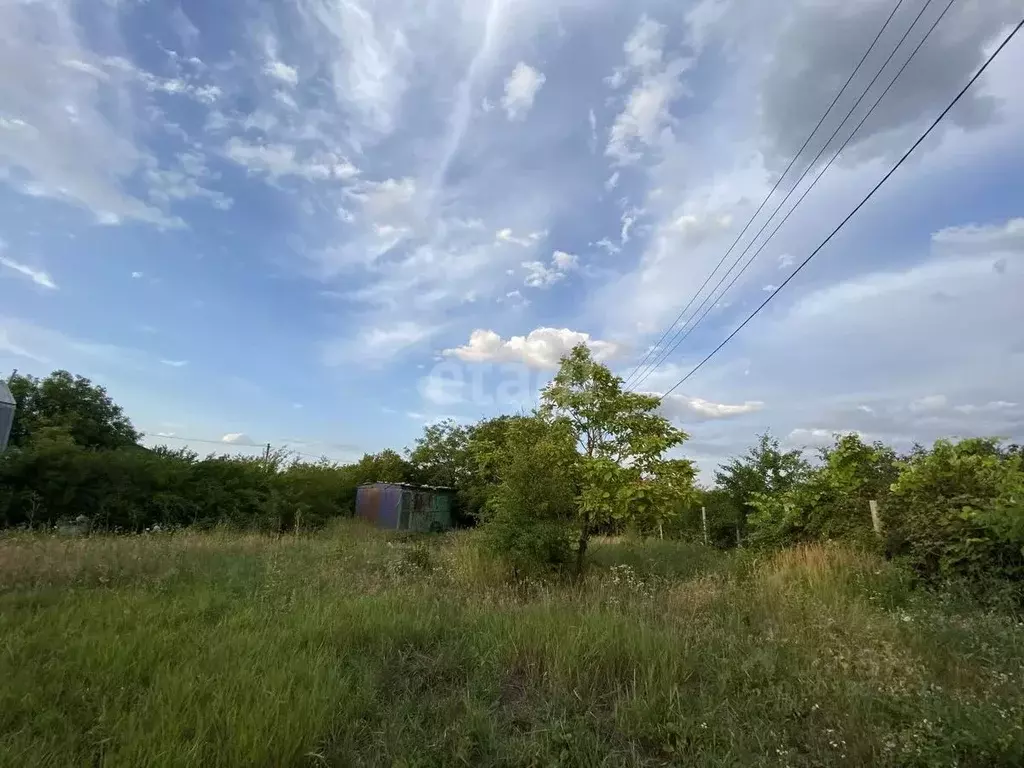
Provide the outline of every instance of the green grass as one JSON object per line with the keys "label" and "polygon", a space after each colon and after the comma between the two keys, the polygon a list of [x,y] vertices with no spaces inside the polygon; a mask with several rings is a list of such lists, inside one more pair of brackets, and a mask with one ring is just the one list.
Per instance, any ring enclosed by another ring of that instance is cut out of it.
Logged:
{"label": "green grass", "polygon": [[1019,619],[916,593],[896,569],[865,555],[826,546],[738,559],[673,542],[596,542],[595,567],[584,583],[506,583],[465,534],[395,541],[354,524],[312,537],[269,538],[225,533],[77,539],[19,534],[0,537],[0,766],[114,766],[791,765],[1024,765],[1024,628]]}

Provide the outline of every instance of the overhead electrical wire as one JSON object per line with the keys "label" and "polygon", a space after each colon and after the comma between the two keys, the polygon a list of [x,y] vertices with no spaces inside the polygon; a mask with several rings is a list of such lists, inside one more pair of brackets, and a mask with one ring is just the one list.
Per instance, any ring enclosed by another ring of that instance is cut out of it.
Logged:
{"label": "overhead electrical wire", "polygon": [[[956,1],[950,0],[942,12],[934,21],[909,56],[865,114],[857,125],[766,239],[754,252],[721,293],[715,296],[717,290],[732,272],[799,186],[806,174],[814,167],[821,155],[841,129],[892,59],[891,55],[862,94],[847,116],[825,144],[759,231],[693,313],[673,337],[669,344],[654,364],[633,386],[638,386],[687,339],[757,257],[771,241],[846,148],[898,80]],[[932,1],[928,1],[907,31],[894,51],[899,49]],[[698,312],[707,307],[690,328],[686,329]]]}
{"label": "overhead electrical wire", "polygon": [[[874,76],[838,125],[769,216],[708,294],[658,354],[653,363],[649,363],[640,377],[635,380],[632,386],[636,388],[651,375],[692,332],[696,328],[696,324],[687,331],[686,327],[701,309],[705,307],[719,288],[765,231],[778,213],[794,193],[850,119],[899,51],[933,1],[927,0]],[[900,76],[956,0],[950,1],[925,34],[882,94],[869,109],[862,120],[800,198],[793,210],[788,213],[783,223],[793,212],[849,143],[863,124],[875,110],[884,96]],[[781,227],[780,224],[769,236],[756,251],[755,255],[764,249]],[[898,4],[880,32],[884,30],[899,6]],[[717,265],[705,285],[718,269]],[[705,311],[701,318],[709,312]],[[697,295],[703,290],[703,285]]]}
{"label": "overhead electrical wire", "polygon": [[675,326],[701,293],[756,219],[770,199],[781,185],[786,176],[793,167],[849,86],[879,41],[905,0],[897,0],[895,6],[843,86],[837,93],[830,104],[793,158],[728,249],[697,291],[660,338],[648,351],[624,382],[627,385],[654,352],[669,335]]}
{"label": "overhead electrical wire", "polygon": [[[222,440],[218,440],[168,435],[155,434],[151,435],[145,435],[155,442],[161,440],[175,440],[199,443],[220,445],[225,448],[234,448],[266,450],[266,444],[242,444],[226,442]],[[306,457],[316,459],[325,458],[325,454],[315,455],[288,448],[286,444],[284,447],[287,452]]]}
{"label": "overhead electrical wire", "polygon": [[932,133],[1024,26],[1024,19],[1020,20],[992,53],[988,57],[976,73],[914,143],[847,216],[834,229],[760,305],[714,349],[692,369],[661,396],[662,400],[694,375],[760,313],[783,288],[823,249],[884,185]]}

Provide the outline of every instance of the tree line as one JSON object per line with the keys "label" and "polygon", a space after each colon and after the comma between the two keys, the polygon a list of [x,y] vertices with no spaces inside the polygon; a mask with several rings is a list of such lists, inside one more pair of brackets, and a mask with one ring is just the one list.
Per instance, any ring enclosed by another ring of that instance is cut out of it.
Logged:
{"label": "tree line", "polygon": [[[706,541],[716,547],[772,548],[830,539],[882,550],[929,579],[1014,584],[1024,576],[1024,450],[993,438],[940,441],[902,455],[882,443],[866,443],[856,434],[840,435],[810,460],[800,450],[785,450],[767,433],[750,450],[719,467],[709,488],[697,484],[694,464],[678,455],[688,436],[659,414],[657,398],[630,391],[581,344],[565,357],[534,412],[485,419],[473,424],[445,422],[428,426],[410,449],[369,454],[351,464],[299,461],[281,451],[259,459],[216,454],[202,457],[187,449],[143,448],[140,434],[102,387],[62,370],[42,379],[15,375],[8,383],[18,405],[9,450],[0,457],[0,525],[47,528],[84,515],[95,528],[133,532],[159,527],[222,526],[278,532],[315,529],[335,517],[352,515],[358,485],[378,481],[448,486],[456,489],[458,518],[464,525],[480,525],[484,543],[514,570],[583,570],[593,536],[629,532]],[[868,507],[873,500],[881,511],[881,532],[875,529]]]}

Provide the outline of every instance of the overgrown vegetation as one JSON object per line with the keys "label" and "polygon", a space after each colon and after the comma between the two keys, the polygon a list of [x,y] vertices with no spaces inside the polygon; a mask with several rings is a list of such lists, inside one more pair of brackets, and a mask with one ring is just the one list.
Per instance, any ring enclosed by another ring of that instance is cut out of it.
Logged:
{"label": "overgrown vegetation", "polygon": [[[286,532],[318,529],[334,518],[351,516],[359,484],[380,481],[450,486],[458,490],[458,517],[464,525],[483,523],[490,552],[516,574],[585,570],[591,537],[626,533],[707,542],[718,547],[767,550],[814,542],[839,541],[899,559],[932,584],[956,581],[980,594],[1020,593],[1024,567],[1024,454],[993,439],[940,441],[930,450],[918,447],[903,457],[882,443],[865,444],[858,435],[841,435],[813,461],[765,433],[750,451],[718,468],[713,488],[697,487],[693,464],[677,455],[687,435],[658,414],[657,398],[631,392],[581,344],[566,357],[534,413],[486,419],[468,426],[449,422],[428,426],[410,451],[385,450],[348,465],[296,462],[280,452],[257,460],[219,455],[202,458],[187,450],[141,448],[137,430],[102,388],[61,370],[42,380],[16,375],[9,383],[18,403],[10,450],[0,457],[0,526],[48,529],[82,520],[90,529],[137,532],[152,528],[227,526],[243,530]],[[876,502],[883,527],[881,535],[873,528],[868,505]]]}
{"label": "overgrown vegetation", "polygon": [[0,765],[21,768],[55,765],[143,766],[653,766],[676,765],[1018,766],[1024,762],[1024,625],[1010,615],[916,589],[903,570],[879,557],[836,545],[808,545],[778,552],[724,552],[679,541],[593,538],[593,566],[584,579],[508,579],[478,543],[485,530],[398,540],[348,521],[317,534],[276,537],[230,532],[74,537],[11,532],[0,538]]}
{"label": "overgrown vegetation", "polygon": [[[624,391],[622,383],[580,347],[566,358],[535,413],[429,426],[410,451],[370,453],[352,465],[296,462],[280,453],[254,460],[139,446],[140,434],[102,389],[64,372],[11,381],[19,404],[13,447],[0,457],[0,766],[87,765],[420,766],[913,765],[1024,765],[1024,599],[1024,455],[992,438],[942,442],[901,456],[885,445],[842,434],[813,461],[765,433],[748,453],[720,466],[711,489],[697,486],[693,464],[677,455],[687,436],[659,415],[655,398]],[[378,480],[456,487],[462,520],[476,529],[431,536],[395,538],[349,520],[358,484]],[[881,532],[873,526],[869,502],[880,509]]]}

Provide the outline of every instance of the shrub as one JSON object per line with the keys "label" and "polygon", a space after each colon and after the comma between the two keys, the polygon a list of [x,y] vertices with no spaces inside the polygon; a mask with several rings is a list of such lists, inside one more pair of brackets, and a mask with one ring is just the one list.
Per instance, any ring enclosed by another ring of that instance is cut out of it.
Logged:
{"label": "shrub", "polygon": [[886,512],[892,550],[906,557],[917,571],[929,577],[946,578],[966,578],[977,583],[994,577],[1020,579],[1024,574],[1024,469],[1019,453],[1001,452],[997,439],[969,439],[956,443],[939,439],[930,452],[918,451],[909,459],[893,486]]}

